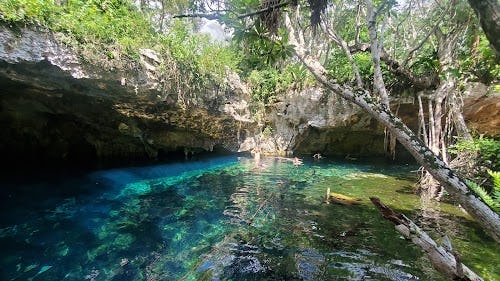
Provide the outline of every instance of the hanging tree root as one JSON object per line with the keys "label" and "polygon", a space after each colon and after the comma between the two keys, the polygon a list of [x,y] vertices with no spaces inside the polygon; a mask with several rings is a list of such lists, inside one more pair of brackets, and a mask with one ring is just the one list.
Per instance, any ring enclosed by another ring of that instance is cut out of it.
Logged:
{"label": "hanging tree root", "polygon": [[459,255],[451,247],[451,245],[438,246],[435,241],[414,223],[404,215],[396,212],[381,202],[379,198],[374,197],[370,197],[371,202],[378,208],[384,217],[392,222],[396,225],[395,227],[405,238],[409,239],[423,250],[428,256],[431,262],[435,268],[453,280],[467,280],[476,281],[483,280],[480,276],[475,273],[466,266],[461,263]]}

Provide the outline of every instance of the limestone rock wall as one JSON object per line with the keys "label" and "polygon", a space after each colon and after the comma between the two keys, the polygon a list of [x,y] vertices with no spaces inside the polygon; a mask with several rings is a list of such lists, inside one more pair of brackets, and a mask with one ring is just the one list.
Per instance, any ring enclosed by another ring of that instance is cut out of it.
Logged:
{"label": "limestone rock wall", "polygon": [[[375,156],[384,154],[383,148],[384,134],[382,127],[358,107],[320,88],[313,88],[291,91],[263,109],[257,116],[251,112],[252,104],[248,87],[234,74],[228,73],[224,89],[216,87],[199,94],[189,107],[180,106],[176,95],[171,93],[158,67],[170,63],[152,50],[140,50],[140,61],[114,60],[103,60],[98,64],[82,59],[84,54],[63,44],[62,35],[34,28],[25,28],[14,31],[5,27],[0,27],[0,148],[4,161],[9,163],[83,161],[94,161],[100,159],[113,159],[118,160],[168,158],[172,155],[211,150],[221,147],[230,151],[250,151],[259,150],[263,153],[281,155],[322,153],[328,155]],[[472,83],[464,99],[464,115],[469,125],[478,132],[490,136],[500,136],[500,95],[497,88]],[[393,101],[400,117],[412,128],[416,129],[418,109],[413,99]]]}
{"label": "limestone rock wall", "polygon": [[5,27],[0,27],[0,123],[2,132],[0,136],[0,152],[6,162],[22,164],[31,163],[75,161],[103,159],[117,160],[167,158],[171,155],[212,150],[219,147],[234,151],[238,149],[238,130],[242,124],[232,116],[238,112],[244,115],[244,110],[237,110],[244,92],[229,88],[223,92],[210,89],[200,95],[199,101],[194,107],[180,108],[176,98],[169,94],[169,99],[165,99],[164,86],[158,68],[163,59],[152,50],[141,50],[140,62],[107,62],[97,65],[81,59],[81,53],[62,43],[61,35],[34,28],[26,28],[14,31]]}
{"label": "limestone rock wall", "polygon": [[331,93],[325,91],[320,88],[310,88],[305,90],[289,93],[278,102],[268,108],[265,123],[261,125],[263,133],[258,141],[264,152],[288,155],[293,153],[300,154],[313,154],[318,152],[328,155],[383,155],[383,128],[374,120],[357,106],[350,103]]}
{"label": "limestone rock wall", "polygon": [[[313,154],[318,152],[326,155],[351,156],[384,156],[384,128],[357,106],[319,88],[313,88],[289,93],[278,102],[266,108],[266,119],[260,125],[260,132],[252,143],[259,144],[264,153],[288,155],[293,153],[300,154]],[[495,85],[487,86],[480,83],[468,83],[462,97],[464,117],[471,131],[490,137],[500,137],[500,92]],[[392,109],[415,133],[418,129],[418,104],[413,96],[408,94],[403,97],[394,97],[391,101]],[[396,150],[396,156],[400,158],[408,158],[412,157],[398,144]],[[425,107],[425,114],[429,111]]]}
{"label": "limestone rock wall", "polygon": [[466,89],[465,93],[463,111],[464,117],[470,129],[476,133],[492,137],[496,137],[500,136],[500,86],[496,85],[488,87],[480,83],[470,83]]}

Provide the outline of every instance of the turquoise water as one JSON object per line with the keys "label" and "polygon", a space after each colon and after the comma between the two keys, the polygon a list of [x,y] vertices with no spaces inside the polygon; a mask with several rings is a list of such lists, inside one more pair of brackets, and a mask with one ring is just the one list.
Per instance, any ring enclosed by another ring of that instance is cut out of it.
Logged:
{"label": "turquoise water", "polygon": [[[499,264],[498,245],[487,239],[467,217],[452,205],[444,204],[423,211],[419,200],[411,191],[414,176],[410,171],[416,167],[347,163],[325,159],[319,162],[307,161],[297,168],[286,159],[264,158],[259,165],[246,157],[227,156],[197,161],[161,165],[100,171],[80,176],[60,177],[23,185],[3,183],[0,228],[0,280],[442,280],[441,276],[431,268],[427,258],[416,248],[400,237],[389,222],[384,221],[368,200],[367,196],[379,196],[385,202],[412,217],[432,234],[440,235],[452,228],[450,235],[472,267],[493,280],[500,275],[492,264]],[[347,206],[322,203],[327,186],[333,191],[360,198],[362,204]]]}

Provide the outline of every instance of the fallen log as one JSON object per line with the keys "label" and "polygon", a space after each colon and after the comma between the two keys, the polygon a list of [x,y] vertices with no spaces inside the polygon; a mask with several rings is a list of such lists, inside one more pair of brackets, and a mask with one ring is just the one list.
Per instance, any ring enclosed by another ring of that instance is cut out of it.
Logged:
{"label": "fallen log", "polygon": [[335,197],[333,198],[339,199],[353,203],[355,203],[363,200],[359,199],[360,198],[355,198],[338,193],[330,192],[330,197]]}
{"label": "fallen log", "polygon": [[327,204],[334,203],[344,205],[352,205],[361,204],[362,199],[350,197],[339,193],[330,192],[330,188],[327,188],[325,203]]}
{"label": "fallen log", "polygon": [[411,240],[414,244],[418,246],[426,253],[434,267],[452,280],[459,280],[482,281],[483,279],[466,266],[460,262],[460,258],[457,252],[451,248],[451,243],[445,243],[449,245],[438,246],[436,242],[425,232],[421,229],[407,217],[394,211],[389,207],[382,203],[379,198],[374,197],[370,197],[371,202],[379,209],[383,217],[389,220],[395,224],[395,228],[406,238]]}

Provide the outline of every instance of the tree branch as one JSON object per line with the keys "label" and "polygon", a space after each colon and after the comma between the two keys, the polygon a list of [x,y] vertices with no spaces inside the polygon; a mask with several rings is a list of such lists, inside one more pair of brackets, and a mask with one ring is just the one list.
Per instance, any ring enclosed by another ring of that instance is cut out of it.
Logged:
{"label": "tree branch", "polygon": [[355,44],[359,43],[359,40],[361,28],[361,5],[358,1],[357,8],[356,20],[356,24],[355,37],[354,35],[355,40]]}
{"label": "tree branch", "polygon": [[381,3],[376,12],[373,11],[373,2],[370,0],[366,0],[367,10],[367,21],[370,41],[371,45],[370,49],[371,53],[374,71],[374,80],[373,85],[375,90],[381,98],[382,102],[385,106],[389,107],[389,100],[388,93],[385,86],[380,65],[382,45],[377,35],[376,23],[378,15],[382,10],[386,3],[385,2]]}
{"label": "tree branch", "polygon": [[347,43],[340,35],[330,28],[325,25],[327,24],[324,24],[323,28],[331,40],[342,47],[343,50],[347,57],[355,75],[356,81],[358,87],[363,87],[363,82],[358,68],[355,62],[349,47]]}
{"label": "tree branch", "polygon": [[423,45],[436,30],[441,22],[443,18],[441,18],[426,35],[421,41],[420,43],[407,53],[406,57],[403,60],[402,64],[401,64],[403,67],[407,65],[408,62],[411,58],[414,52],[415,52],[423,46]]}
{"label": "tree branch", "polygon": [[174,15],[173,18],[205,18],[211,20],[219,20],[223,14],[218,13],[210,14],[196,13],[192,13],[194,14],[186,14]]}
{"label": "tree branch", "polygon": [[292,4],[292,1],[289,1],[281,3],[275,5],[260,9],[253,12],[248,13],[239,15],[236,17],[240,19],[244,18],[249,17],[260,14],[280,8]]}
{"label": "tree branch", "polygon": [[[391,72],[398,76],[402,77],[406,79],[414,86],[419,89],[426,89],[431,88],[437,86],[439,81],[437,73],[433,73],[429,75],[425,76],[413,74],[410,70],[388,54],[383,48],[380,53],[380,58],[389,68]],[[370,43],[359,43],[348,47],[352,54],[359,52],[366,52],[370,51]]]}
{"label": "tree branch", "polygon": [[[283,2],[278,4],[266,7],[249,13],[241,14],[235,16],[239,19],[245,18],[257,15],[283,7],[287,6],[293,3],[292,1],[286,1],[288,2]],[[209,14],[198,13],[174,15],[173,18],[204,18],[212,20],[219,20],[224,14],[219,12],[221,12],[222,11],[217,11],[217,13]]]}
{"label": "tree branch", "polygon": [[425,76],[421,75],[416,75],[407,68],[402,65],[396,60],[389,55],[385,50],[382,50],[381,55],[381,59],[390,69],[393,73],[397,75],[405,78],[414,86],[420,89],[426,89],[438,86],[439,81],[437,73],[433,73],[429,75]]}

